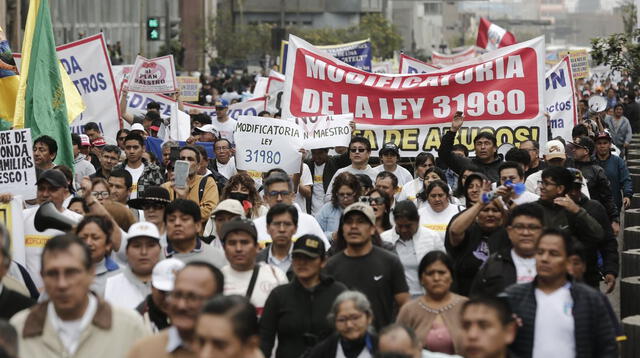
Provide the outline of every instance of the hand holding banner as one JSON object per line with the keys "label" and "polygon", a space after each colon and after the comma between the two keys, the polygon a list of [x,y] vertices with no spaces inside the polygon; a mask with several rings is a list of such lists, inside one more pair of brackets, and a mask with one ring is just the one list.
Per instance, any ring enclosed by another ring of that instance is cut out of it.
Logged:
{"label": "hand holding banner", "polygon": [[175,73],[175,69],[173,56],[169,55],[152,59],[148,59],[138,55],[131,72],[128,84],[128,90],[133,92],[152,93],[169,93],[176,92],[178,88]]}
{"label": "hand holding banner", "polygon": [[236,169],[264,172],[277,167],[283,169],[289,174],[300,173],[301,157],[299,151],[303,146],[303,129],[292,121],[272,118],[249,116],[240,116],[237,125],[234,135],[234,141],[236,145]]}

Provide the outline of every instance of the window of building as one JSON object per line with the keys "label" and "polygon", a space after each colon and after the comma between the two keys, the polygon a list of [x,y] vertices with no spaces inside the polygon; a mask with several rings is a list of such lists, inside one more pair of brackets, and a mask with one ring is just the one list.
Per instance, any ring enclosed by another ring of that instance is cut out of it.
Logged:
{"label": "window of building", "polygon": [[424,3],[424,14],[427,15],[438,15],[442,13],[442,3],[440,2],[427,2],[429,3]]}

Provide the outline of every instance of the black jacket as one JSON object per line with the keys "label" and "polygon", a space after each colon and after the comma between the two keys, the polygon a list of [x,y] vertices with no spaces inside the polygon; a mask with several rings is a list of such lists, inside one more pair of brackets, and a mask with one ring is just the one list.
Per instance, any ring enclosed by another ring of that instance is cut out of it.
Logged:
{"label": "black jacket", "polygon": [[[618,356],[615,329],[612,323],[607,306],[609,303],[601,293],[582,283],[571,282],[570,290],[573,301],[572,313],[574,320],[574,329],[576,358],[612,358]],[[507,299],[513,311],[522,321],[522,326],[518,328],[516,339],[510,347],[516,355],[526,358],[532,356],[534,342],[536,311],[537,306],[535,294],[537,279],[530,283],[513,285],[506,289]]]}
{"label": "black jacket", "polygon": [[[329,157],[326,162],[323,171],[323,188],[325,193],[331,181],[337,170],[345,167],[351,164],[349,157],[348,150],[346,152],[340,155]],[[305,161],[309,168],[312,176],[312,178],[315,174],[315,165],[313,160],[310,159]],[[311,214],[311,208],[312,200],[307,200],[307,212]]]}
{"label": "black jacket", "polygon": [[498,156],[490,163],[485,163],[476,158],[469,158],[457,156],[452,153],[452,149],[456,135],[455,132],[448,131],[441,139],[441,144],[438,150],[438,155],[445,165],[459,175],[461,175],[466,168],[472,165],[479,167],[481,173],[485,175],[493,182],[498,182],[499,177],[498,168],[502,162],[502,158]]}
{"label": "black jacket", "polygon": [[498,252],[492,254],[480,269],[471,286],[470,296],[482,295],[483,296],[495,296],[504,291],[504,289],[517,282],[517,271],[511,255],[511,248],[504,248]]}
{"label": "black jacket", "polygon": [[599,223],[583,208],[577,213],[572,213],[560,206],[551,202],[539,200],[536,203],[543,209],[544,217],[544,226],[549,228],[564,229],[569,230],[576,239],[584,244],[590,244],[588,243],[598,244],[604,241],[604,231],[601,224]]}
{"label": "black jacket", "polygon": [[[590,200],[583,194],[577,204],[584,208],[587,213],[597,221],[601,225],[604,232],[604,240],[594,244],[584,244],[587,256],[586,269],[584,281],[593,287],[598,288],[601,275],[599,269],[604,274],[612,274],[617,277],[619,270],[619,263],[618,244],[605,209],[601,203],[595,200]],[[597,262],[597,252],[601,253],[603,261],[603,266],[599,268]]]}
{"label": "black jacket", "polygon": [[588,190],[591,198],[600,202],[605,208],[610,221],[614,221],[619,222],[619,211],[614,202],[610,183],[603,168],[596,164],[592,160],[586,161],[588,162],[575,161],[575,168],[580,170],[587,181]]}
{"label": "black jacket", "polygon": [[[306,358],[335,358],[340,338],[336,333],[323,341],[313,348],[309,353],[304,356]],[[377,352],[378,344],[378,337],[374,335],[369,334],[372,344],[372,350],[371,355],[373,356]]]}
{"label": "black jacket", "polygon": [[297,358],[333,332],[333,327],[326,318],[336,297],[348,288],[346,286],[330,277],[321,276],[321,283],[311,290],[306,289],[296,278],[289,284],[276,287],[269,296],[266,302],[260,324],[261,349],[265,357],[271,357],[275,339],[277,334],[278,344],[275,357],[280,358]]}
{"label": "black jacket", "polygon": [[15,291],[9,289],[4,285],[0,294],[0,319],[7,320],[7,321],[16,313],[30,307],[35,304],[34,300]]}

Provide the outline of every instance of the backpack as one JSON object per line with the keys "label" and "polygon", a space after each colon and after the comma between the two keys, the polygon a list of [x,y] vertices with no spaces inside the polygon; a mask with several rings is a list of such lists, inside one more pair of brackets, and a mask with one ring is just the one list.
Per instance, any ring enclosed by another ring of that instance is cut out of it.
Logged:
{"label": "backpack", "polygon": [[199,201],[201,201],[205,190],[206,184],[211,176],[214,179],[216,183],[219,195],[221,195],[223,189],[228,181],[226,177],[215,171],[212,171],[212,174],[204,176],[200,182],[199,186],[198,195]]}

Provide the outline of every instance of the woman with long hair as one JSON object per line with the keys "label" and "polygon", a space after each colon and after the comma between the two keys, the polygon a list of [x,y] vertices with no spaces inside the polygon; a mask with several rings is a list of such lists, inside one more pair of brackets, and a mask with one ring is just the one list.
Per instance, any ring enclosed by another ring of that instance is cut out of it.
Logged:
{"label": "woman with long hair", "polygon": [[240,201],[244,208],[246,217],[254,219],[267,214],[268,208],[263,203],[255,186],[255,182],[247,173],[239,173],[230,177],[222,192],[221,201],[227,199],[234,199]]}
{"label": "woman with long hair", "polygon": [[345,208],[358,200],[361,189],[360,184],[356,176],[348,172],[342,172],[334,180],[334,185],[332,186],[331,201],[324,204],[316,216],[316,219],[327,237],[334,241],[335,234],[338,229],[340,219]]}

